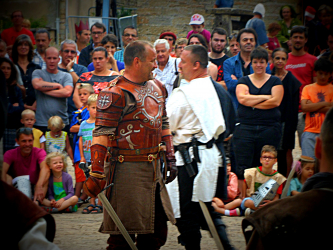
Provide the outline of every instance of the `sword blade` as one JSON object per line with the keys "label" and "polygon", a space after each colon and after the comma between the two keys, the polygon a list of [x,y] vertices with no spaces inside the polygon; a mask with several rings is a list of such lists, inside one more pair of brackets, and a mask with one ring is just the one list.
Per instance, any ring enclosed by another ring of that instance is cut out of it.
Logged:
{"label": "sword blade", "polygon": [[105,195],[104,192],[102,192],[98,194],[98,197],[101,202],[102,202],[103,206],[106,210],[116,225],[119,229],[125,239],[131,248],[133,250],[138,250],[132,239],[127,231],[116,213],[108,200]]}
{"label": "sword blade", "polygon": [[199,199],[199,203],[205,218],[208,225],[211,233],[216,244],[218,249],[221,250],[223,250],[224,249],[220,239],[218,235],[217,231],[211,217],[209,212],[204,202],[200,200]]}

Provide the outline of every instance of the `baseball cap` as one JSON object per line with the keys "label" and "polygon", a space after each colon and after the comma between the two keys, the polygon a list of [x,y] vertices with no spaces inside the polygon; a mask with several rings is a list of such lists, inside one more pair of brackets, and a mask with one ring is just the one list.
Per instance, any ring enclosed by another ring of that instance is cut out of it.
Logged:
{"label": "baseball cap", "polygon": [[189,24],[190,25],[199,25],[203,23],[204,23],[204,17],[202,15],[198,14],[194,14],[193,16],[192,14],[191,20]]}

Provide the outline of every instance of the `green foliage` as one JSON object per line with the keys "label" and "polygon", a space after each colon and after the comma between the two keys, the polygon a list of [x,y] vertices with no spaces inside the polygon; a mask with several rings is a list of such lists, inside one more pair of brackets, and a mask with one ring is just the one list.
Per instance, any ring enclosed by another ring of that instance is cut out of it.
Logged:
{"label": "green foliage", "polygon": [[31,18],[30,20],[31,24],[31,28],[45,28],[47,25],[48,21],[46,17],[44,16],[38,19]]}
{"label": "green foliage", "polygon": [[1,18],[0,21],[0,30],[3,30],[11,27],[12,25],[11,19],[9,18]]}
{"label": "green foliage", "polygon": [[124,9],[124,7],[123,7],[119,10],[117,10],[117,16],[118,18],[127,16],[131,16],[133,10],[131,9]]}

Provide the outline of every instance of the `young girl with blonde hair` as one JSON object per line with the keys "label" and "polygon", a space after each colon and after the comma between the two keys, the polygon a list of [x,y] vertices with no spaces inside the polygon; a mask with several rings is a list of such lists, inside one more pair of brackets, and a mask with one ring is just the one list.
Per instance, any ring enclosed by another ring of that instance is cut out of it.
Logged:
{"label": "young girl with blonde hair", "polygon": [[47,211],[51,213],[57,213],[61,211],[70,212],[77,211],[77,207],[78,197],[74,195],[74,191],[72,178],[69,174],[65,172],[67,165],[65,160],[65,156],[59,152],[52,152],[46,156],[45,160],[47,165],[51,169],[51,174],[49,179],[48,190],[48,199],[44,199],[42,203],[45,207],[43,208]]}

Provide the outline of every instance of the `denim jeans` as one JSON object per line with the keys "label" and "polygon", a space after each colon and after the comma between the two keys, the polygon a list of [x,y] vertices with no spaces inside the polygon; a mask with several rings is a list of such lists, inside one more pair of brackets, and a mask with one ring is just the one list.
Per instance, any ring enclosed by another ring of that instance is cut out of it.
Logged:
{"label": "denim jeans", "polygon": [[277,149],[279,145],[281,136],[281,126],[278,122],[277,124],[267,126],[257,125],[252,125],[240,124],[236,126],[233,136],[233,142],[237,168],[237,174],[239,179],[242,180],[244,179],[244,170],[249,168],[256,167],[260,166],[260,159],[262,147],[266,145],[273,145]]}

